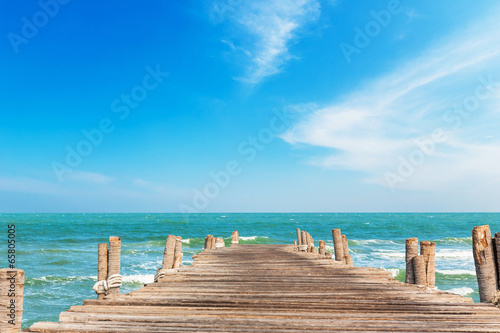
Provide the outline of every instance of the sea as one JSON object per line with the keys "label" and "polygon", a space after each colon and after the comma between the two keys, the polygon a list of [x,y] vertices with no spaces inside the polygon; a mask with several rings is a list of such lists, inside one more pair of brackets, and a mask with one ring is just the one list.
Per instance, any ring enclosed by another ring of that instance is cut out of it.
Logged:
{"label": "sea", "polygon": [[488,224],[493,234],[500,231],[500,213],[245,213],[155,214],[138,213],[134,214],[0,214],[0,251],[2,267],[8,267],[7,256],[8,225],[15,224],[16,254],[15,268],[23,269],[26,275],[24,301],[23,329],[38,321],[58,321],[59,314],[74,305],[81,305],[84,299],[95,299],[96,295],[92,288],[97,278],[97,255],[98,243],[107,243],[109,236],[120,236],[122,241],[121,270],[123,277],[122,294],[141,288],[144,284],[152,283],[156,269],[160,268],[167,234],[183,237],[183,265],[191,265],[193,256],[203,250],[204,238],[208,234],[224,238],[228,246],[231,241],[231,235],[234,230],[239,230],[241,244],[292,244],[296,237],[296,227],[308,231],[312,236],[317,246],[320,239],[326,241],[328,251],[333,252],[332,229],[339,228],[347,236],[354,265],[380,268],[391,272],[397,280],[404,281],[405,273],[405,240],[411,237],[436,242],[436,285],[439,289],[470,297],[478,302],[478,290],[472,253],[471,231],[474,226]]}

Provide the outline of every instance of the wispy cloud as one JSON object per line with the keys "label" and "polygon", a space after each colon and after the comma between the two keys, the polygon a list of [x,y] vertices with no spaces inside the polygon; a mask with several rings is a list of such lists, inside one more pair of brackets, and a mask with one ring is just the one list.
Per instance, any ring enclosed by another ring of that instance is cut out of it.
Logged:
{"label": "wispy cloud", "polygon": [[233,51],[242,50],[249,59],[249,64],[244,76],[236,78],[251,84],[255,84],[270,76],[281,72],[286,64],[293,56],[289,51],[290,43],[299,36],[301,28],[308,23],[317,19],[320,13],[320,4],[318,0],[258,0],[254,1],[243,1],[240,5],[232,7],[222,7],[219,0],[212,5],[227,9],[225,12],[229,21],[241,28],[243,33],[236,44],[243,44],[239,48],[231,42],[226,40],[221,41],[230,46]]}
{"label": "wispy cloud", "polygon": [[[445,140],[438,143],[435,154],[426,157],[425,163],[417,167],[412,177],[399,184],[402,188],[425,190],[432,190],[464,183],[468,180],[473,180],[475,184],[482,184],[486,180],[500,182],[500,171],[498,167],[500,147],[500,141],[492,129],[500,125],[499,107],[500,89],[500,36],[497,32],[500,26],[496,19],[499,12],[497,8],[491,18],[477,23],[450,36],[418,57],[402,63],[394,70],[366,83],[344,98],[329,105],[324,105],[304,115],[282,138],[293,145],[307,145],[331,148],[331,154],[313,157],[308,162],[323,167],[361,171],[366,175],[364,181],[388,186],[384,174],[398,169],[402,158],[406,158],[417,148],[415,140],[429,137],[435,129],[442,128],[446,134]],[[467,104],[474,100],[477,87],[484,93],[489,92],[483,83],[488,80],[493,80],[488,99],[480,100],[477,105]],[[467,108],[472,108],[471,112],[465,112]]]}

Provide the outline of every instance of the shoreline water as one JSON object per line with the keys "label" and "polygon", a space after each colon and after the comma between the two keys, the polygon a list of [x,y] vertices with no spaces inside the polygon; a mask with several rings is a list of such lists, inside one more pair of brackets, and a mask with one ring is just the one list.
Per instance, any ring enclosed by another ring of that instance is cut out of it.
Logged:
{"label": "shoreline water", "polygon": [[138,289],[145,283],[151,282],[156,269],[160,266],[167,233],[183,236],[184,265],[191,263],[191,256],[201,251],[206,233],[221,236],[229,243],[232,230],[239,229],[241,244],[291,244],[295,238],[295,227],[306,228],[313,235],[316,242],[324,239],[327,243],[327,250],[332,251],[331,229],[338,226],[347,235],[355,266],[369,266],[389,270],[398,281],[404,279],[404,247],[406,238],[415,237],[436,242],[436,284],[440,290],[454,291],[473,298],[477,302],[477,286],[472,256],[471,231],[474,225],[489,224],[492,230],[500,230],[500,214],[496,213],[360,213],[299,214],[295,213],[272,214],[242,213],[223,213],[219,214],[192,214],[187,221],[182,214],[0,214],[0,224],[16,224],[18,246],[16,267],[26,271],[25,305],[23,327],[27,327],[37,321],[57,321],[59,313],[81,303],[84,299],[96,298],[91,286],[96,282],[97,252],[97,243],[105,242],[110,235],[122,236],[122,270],[124,277],[123,293]]}

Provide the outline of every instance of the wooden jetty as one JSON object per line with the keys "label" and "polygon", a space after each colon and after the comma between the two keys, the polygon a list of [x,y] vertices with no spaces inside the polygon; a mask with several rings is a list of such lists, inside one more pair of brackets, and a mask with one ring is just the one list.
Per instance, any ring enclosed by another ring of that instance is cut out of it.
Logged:
{"label": "wooden jetty", "polygon": [[167,274],[157,281],[129,294],[108,295],[101,299],[85,300],[82,306],[73,306],[67,311],[60,314],[59,322],[41,322],[33,324],[28,331],[41,333],[60,332],[290,332],[500,332],[500,310],[491,303],[473,304],[471,299],[413,284],[406,284],[395,280],[389,272],[373,268],[355,267],[313,252],[299,252],[294,245],[243,245],[235,243],[230,247],[209,249],[195,256],[193,265],[179,268],[176,273]]}

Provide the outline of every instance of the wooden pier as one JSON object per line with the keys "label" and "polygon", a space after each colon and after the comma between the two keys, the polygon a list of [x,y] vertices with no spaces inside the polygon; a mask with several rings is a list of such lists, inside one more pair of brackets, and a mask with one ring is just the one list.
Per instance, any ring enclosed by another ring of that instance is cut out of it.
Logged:
{"label": "wooden pier", "polygon": [[181,267],[176,273],[168,274],[155,283],[149,284],[129,294],[109,295],[101,299],[85,300],[82,306],[74,306],[61,314],[58,323],[40,322],[32,325],[28,332],[262,332],[496,332],[500,332],[500,310],[492,304],[473,304],[470,298],[396,281],[388,271],[371,268],[353,267],[315,253],[295,251],[293,245],[240,245],[234,244],[230,247],[206,250],[194,257],[194,265]]}

